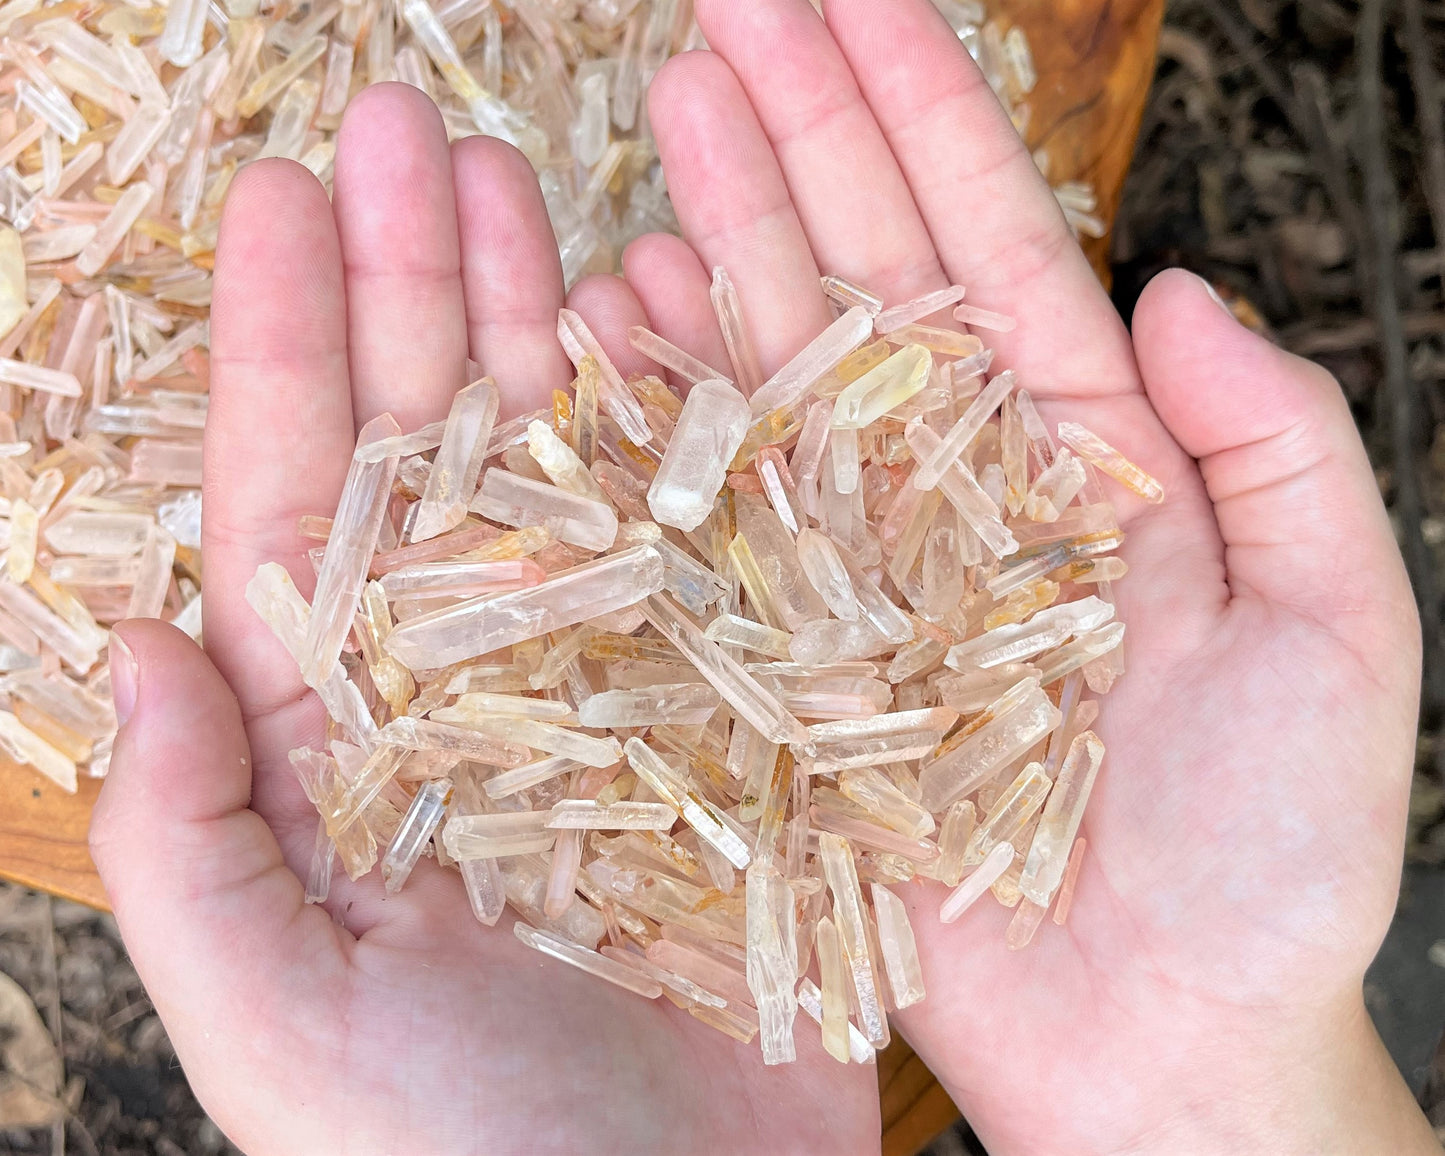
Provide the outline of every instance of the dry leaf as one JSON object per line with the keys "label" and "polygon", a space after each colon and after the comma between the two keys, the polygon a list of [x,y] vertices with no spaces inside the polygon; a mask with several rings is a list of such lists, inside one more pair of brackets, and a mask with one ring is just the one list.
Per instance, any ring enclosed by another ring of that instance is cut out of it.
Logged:
{"label": "dry leaf", "polygon": [[59,1054],[39,1014],[26,992],[8,976],[0,973],[0,1129],[44,1127],[55,1120],[62,1110],[58,1095],[62,1073]]}

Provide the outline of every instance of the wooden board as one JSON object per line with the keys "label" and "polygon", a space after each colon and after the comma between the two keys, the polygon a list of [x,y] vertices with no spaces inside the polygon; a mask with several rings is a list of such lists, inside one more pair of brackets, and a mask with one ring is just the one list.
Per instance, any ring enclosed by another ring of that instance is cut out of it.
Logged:
{"label": "wooden board", "polygon": [[[1098,217],[1111,224],[1118,208],[1154,68],[1164,0],[1004,0],[987,5],[1005,27],[1019,26],[1028,38],[1039,82],[1026,99],[1032,113],[1024,135],[1030,149],[1047,153],[1049,179],[1056,184],[1072,179],[1091,183],[1098,197]],[[1084,239],[1084,247],[1102,281],[1109,284],[1108,237]]]}
{"label": "wooden board", "polygon": [[0,877],[108,911],[106,895],[86,847],[90,815],[102,781],[81,777],[77,794],[69,795],[36,771],[0,758]]}

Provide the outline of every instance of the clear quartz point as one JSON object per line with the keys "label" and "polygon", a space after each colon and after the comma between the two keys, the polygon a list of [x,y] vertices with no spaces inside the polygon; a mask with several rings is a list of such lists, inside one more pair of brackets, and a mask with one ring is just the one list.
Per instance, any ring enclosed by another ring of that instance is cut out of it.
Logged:
{"label": "clear quartz point", "polygon": [[692,386],[660,464],[647,493],[648,506],[659,523],[687,531],[696,530],[711,515],[715,501],[725,482],[727,466],[742,444],[749,422],[750,413],[745,396],[722,380],[710,380]]}

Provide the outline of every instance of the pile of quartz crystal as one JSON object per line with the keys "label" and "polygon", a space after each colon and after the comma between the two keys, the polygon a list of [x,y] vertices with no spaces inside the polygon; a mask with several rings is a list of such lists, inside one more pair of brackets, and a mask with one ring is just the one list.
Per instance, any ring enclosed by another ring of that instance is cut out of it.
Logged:
{"label": "pile of quartz crystal", "polygon": [[[537,167],[569,285],[588,270],[611,270],[623,245],[644,232],[677,228],[646,119],[646,87],[670,54],[703,45],[688,0],[370,0],[261,4],[254,0],[9,1],[0,5],[0,496],[0,547],[8,550],[0,577],[0,751],[74,790],[78,771],[104,775],[114,728],[105,667],[106,625],[125,616],[161,616],[199,635],[200,441],[207,408],[210,273],[223,201],[238,168],[259,157],[295,158],[329,186],[336,130],[349,99],[372,82],[401,79],[428,93],[441,109],[450,137],[492,133],[519,145]],[[1021,31],[1003,31],[975,0],[935,0],[1022,127],[1035,75]],[[1089,189],[1066,183],[1057,195],[1076,230],[1098,232]]]}
{"label": "pile of quartz crystal", "polygon": [[685,398],[657,376],[624,380],[580,316],[563,310],[558,331],[578,374],[548,409],[499,422],[497,388],[486,378],[457,393],[446,421],[404,432],[385,414],[363,427],[335,517],[303,517],[316,574],[310,605],[281,565],[261,566],[247,593],[331,713],[328,746],[291,752],[295,769],[320,814],[307,895],[324,901],[336,861],[355,879],[379,865],[388,892],[399,891],[423,855],[458,868],[477,919],[491,926],[510,905],[523,943],[647,998],[662,997],[743,1042],[758,1036],[767,1063],[791,1061],[799,1004],[838,1060],[865,1060],[888,1043],[887,1014],[925,996],[903,891],[917,879],[952,887],[937,916],[951,922],[986,893],[1013,909],[1008,944],[1026,946],[1049,909],[1064,923],[1084,846],[1078,828],[1104,753],[1090,725],[1123,664],[1110,584],[1124,574],[1121,531],[1094,470],[1154,502],[1160,485],[1087,429],[1064,421],[1052,436],[1011,370],[990,375],[992,352],[977,335],[937,324],[940,311],[981,331],[1012,329],[1013,320],[967,303],[959,286],[889,308],[860,286],[826,277],[837,320],[749,396],[750,343],[731,281],[717,269],[713,295],[731,364],[715,368],[641,327],[629,339],[687,390]]}

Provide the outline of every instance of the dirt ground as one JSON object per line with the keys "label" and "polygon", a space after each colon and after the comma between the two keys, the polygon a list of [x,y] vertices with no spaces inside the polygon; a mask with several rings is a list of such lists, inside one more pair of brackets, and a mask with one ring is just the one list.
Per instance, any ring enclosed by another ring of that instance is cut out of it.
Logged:
{"label": "dirt ground", "polygon": [[[1445,227],[1445,143],[1440,122],[1445,3],[1432,0],[1174,0],[1166,17],[1159,66],[1114,241],[1116,299],[1126,319],[1146,279],[1165,266],[1181,264],[1211,279],[1246,317],[1296,352],[1318,359],[1339,377],[1360,423],[1422,600],[1430,667],[1426,678],[1404,892],[1395,925],[1366,985],[1369,1004],[1397,1061],[1440,1125],[1445,1125],[1445,1055],[1432,1060],[1445,1018],[1445,653],[1441,645],[1440,585],[1445,563],[1445,311],[1441,307]],[[235,1151],[197,1105],[109,918],[15,888],[0,888],[0,976],[13,978],[39,1010],[45,1032],[61,1044],[67,1114],[63,1128],[0,1131],[0,1152],[26,1156],[206,1156]],[[937,1155],[982,1151],[962,1128],[935,1144]],[[15,1023],[0,1018],[0,1049],[14,1046]]]}

